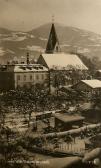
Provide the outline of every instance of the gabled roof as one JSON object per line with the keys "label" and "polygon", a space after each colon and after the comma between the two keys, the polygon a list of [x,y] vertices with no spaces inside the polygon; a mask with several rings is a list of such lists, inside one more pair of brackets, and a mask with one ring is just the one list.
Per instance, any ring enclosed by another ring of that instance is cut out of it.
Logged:
{"label": "gabled roof", "polygon": [[[44,53],[46,54],[43,54],[40,56],[38,61],[40,62],[37,63],[43,64],[42,62],[44,62],[44,66],[46,65],[49,69],[65,70],[75,69],[86,70],[88,69],[83,63],[77,55],[73,54],[57,53],[50,54]],[[41,62],[42,59],[43,61]]]}
{"label": "gabled roof", "polygon": [[82,82],[86,84],[92,88],[101,88],[101,81],[96,79],[91,79],[93,80],[82,80]]}

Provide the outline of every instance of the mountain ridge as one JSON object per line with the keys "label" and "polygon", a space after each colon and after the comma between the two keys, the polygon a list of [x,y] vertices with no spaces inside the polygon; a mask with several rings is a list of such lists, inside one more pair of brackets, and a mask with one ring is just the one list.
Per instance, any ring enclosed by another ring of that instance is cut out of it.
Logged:
{"label": "mountain ridge", "polygon": [[[29,31],[24,32],[22,31],[17,31],[9,30],[4,28],[0,28],[0,62],[3,63],[7,61],[8,60],[13,60],[17,59],[21,61],[22,59],[26,59],[26,53],[29,52],[30,54],[30,58],[33,59],[37,58],[39,56],[40,52],[44,52],[47,42],[51,26],[51,23],[47,23]],[[65,26],[58,23],[55,23],[56,30],[57,34],[60,44],[61,50],[68,53],[72,52],[81,54],[90,59],[93,60],[93,58],[97,57],[98,60],[100,60],[101,60],[101,35],[85,30],[82,29],[69,26]],[[100,64],[101,65],[99,61],[97,63],[100,68]]]}

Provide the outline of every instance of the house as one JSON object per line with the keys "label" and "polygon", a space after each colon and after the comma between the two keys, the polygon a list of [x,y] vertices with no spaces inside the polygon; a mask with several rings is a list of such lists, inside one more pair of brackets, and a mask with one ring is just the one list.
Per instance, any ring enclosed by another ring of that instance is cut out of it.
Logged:
{"label": "house", "polygon": [[56,113],[55,116],[55,128],[59,129],[60,131],[64,131],[69,130],[75,128],[81,127],[83,124],[83,122],[85,118],[79,115],[69,115],[66,113]]}
{"label": "house", "polygon": [[42,65],[36,64],[26,64],[22,63],[24,64],[11,64],[1,65],[0,70],[0,89],[3,90],[9,90],[19,88],[26,87],[28,88],[36,84],[45,84],[48,78],[49,78],[48,73],[48,69]]}
{"label": "house", "polygon": [[91,79],[93,80],[82,80],[76,84],[71,87],[73,88],[80,91],[84,91],[88,97],[92,97],[90,96],[97,94],[98,96],[101,92],[101,81],[96,79]]}
{"label": "house", "polygon": [[[80,104],[80,110],[81,114],[85,117],[86,121],[86,122],[91,123],[95,123],[96,124],[101,122],[101,109],[99,104],[101,103],[99,101],[97,102],[90,101],[92,102],[87,102],[82,104],[81,106]],[[95,99],[95,96],[94,97]]]}

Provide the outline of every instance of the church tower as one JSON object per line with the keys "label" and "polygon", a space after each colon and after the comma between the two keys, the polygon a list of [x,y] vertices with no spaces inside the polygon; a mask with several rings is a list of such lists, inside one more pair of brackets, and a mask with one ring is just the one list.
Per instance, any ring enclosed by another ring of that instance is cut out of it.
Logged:
{"label": "church tower", "polygon": [[51,53],[50,54],[55,52],[59,52],[60,50],[59,42],[56,32],[54,23],[52,23],[51,30],[50,31],[49,38],[47,43],[46,50],[45,52],[47,53]]}

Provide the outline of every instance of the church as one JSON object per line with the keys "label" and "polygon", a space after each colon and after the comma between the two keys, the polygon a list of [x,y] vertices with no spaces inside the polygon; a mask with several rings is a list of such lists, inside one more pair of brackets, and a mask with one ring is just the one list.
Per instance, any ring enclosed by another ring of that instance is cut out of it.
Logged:
{"label": "church", "polygon": [[40,55],[36,63],[31,64],[29,59],[29,55],[27,53],[27,58],[26,63],[15,63],[3,65],[1,65],[0,70],[0,90],[8,90],[20,88],[25,87],[29,88],[36,84],[40,84],[49,86],[50,88],[50,85],[55,87],[55,88],[60,86],[61,85],[72,85],[76,83],[82,79],[82,80],[86,78],[86,73],[88,69],[76,54],[69,54],[61,52],[61,49],[57,35],[54,23],[52,23],[52,24],[47,44],[45,52]]}
{"label": "church", "polygon": [[79,55],[67,53],[62,52],[61,49],[57,35],[54,23],[52,23],[52,24],[48,40],[45,52],[40,55],[38,60],[38,64],[40,64],[44,66],[49,69],[50,77],[51,81],[57,80],[58,85],[71,85],[75,84],[82,79],[86,79],[87,75],[88,68],[86,67],[82,61],[78,56]]}
{"label": "church", "polygon": [[45,53],[41,54],[38,60],[38,63],[42,64],[48,68],[50,69],[59,70],[68,70],[72,69],[81,70],[85,70],[89,69],[87,68],[76,54],[69,54],[61,52],[61,47],[60,47],[58,38],[56,32],[54,23],[52,23],[52,25],[49,37],[47,44]]}

